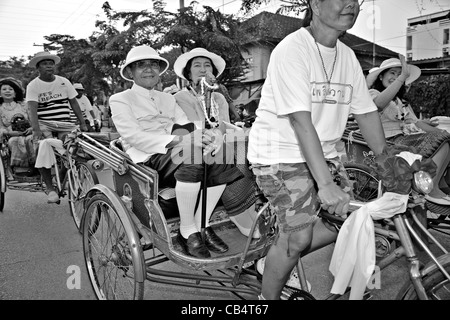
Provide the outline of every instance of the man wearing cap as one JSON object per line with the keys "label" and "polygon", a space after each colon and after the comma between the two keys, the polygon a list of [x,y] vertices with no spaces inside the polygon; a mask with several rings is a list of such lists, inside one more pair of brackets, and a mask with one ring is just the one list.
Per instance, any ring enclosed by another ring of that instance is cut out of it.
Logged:
{"label": "man wearing cap", "polygon": [[[62,144],[61,140],[65,134],[77,128],[70,120],[70,112],[73,111],[80,122],[80,129],[83,131],[88,131],[80,108],[76,99],[77,93],[69,80],[63,77],[55,75],[55,67],[60,61],[59,57],[46,51],[36,53],[29,63],[29,67],[34,67],[39,71],[39,76],[32,80],[27,87],[26,92],[26,98],[30,114],[30,118],[33,131],[34,141],[39,141],[39,148],[35,167],[39,169],[47,189],[48,197],[48,203],[59,203],[59,196],[52,185],[51,168],[53,164],[53,147],[56,147],[59,151],[63,152]],[[52,138],[55,133],[60,140]]]}
{"label": "man wearing cap", "polygon": [[89,131],[91,132],[95,131],[94,129],[96,125],[99,126],[100,124],[100,120],[96,118],[96,116],[94,112],[93,107],[86,95],[84,94],[85,90],[82,84],[80,83],[75,83],[73,86],[77,92],[77,96],[76,97],[84,118]]}
{"label": "man wearing cap", "polygon": [[[210,226],[205,227],[205,239],[200,236],[202,206],[195,210],[206,166],[207,170],[207,200],[206,221],[207,223],[227,183],[240,179],[242,175],[234,165],[227,164],[232,159],[221,159],[222,151],[217,149],[213,142],[217,133],[210,130],[196,130],[195,125],[189,122],[183,110],[179,107],[171,94],[155,90],[160,80],[160,75],[168,69],[169,62],[158,55],[154,48],[143,45],[131,49],[120,71],[121,76],[126,80],[134,82],[132,88],[110,96],[109,102],[113,121],[123,141],[124,149],[134,162],[144,164],[159,172],[159,187],[174,187],[180,216],[180,226],[177,239],[185,254],[201,258],[211,258],[210,251],[221,253],[228,251],[228,247],[214,232]],[[184,133],[177,133],[175,129],[185,125]],[[203,161],[202,155],[206,155],[207,160]],[[209,152],[216,150],[214,155]]]}

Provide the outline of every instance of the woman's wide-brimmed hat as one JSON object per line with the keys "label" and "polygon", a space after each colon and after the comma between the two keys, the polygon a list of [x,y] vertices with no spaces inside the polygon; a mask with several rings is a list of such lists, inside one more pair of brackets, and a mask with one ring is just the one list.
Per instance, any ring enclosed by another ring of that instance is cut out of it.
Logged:
{"label": "woman's wide-brimmed hat", "polygon": [[[371,72],[367,75],[366,80],[368,87],[370,88],[376,80],[382,71],[396,67],[402,67],[401,61],[397,58],[391,58],[386,60],[381,63],[380,67],[371,69]],[[410,73],[409,77],[405,80],[405,85],[409,85],[419,78],[421,74],[421,70],[418,66],[408,64],[409,73]]]}
{"label": "woman's wide-brimmed hat", "polygon": [[177,75],[181,78],[188,80],[184,77],[183,72],[184,69],[189,60],[196,57],[206,57],[210,59],[218,71],[217,77],[222,74],[225,69],[226,63],[224,59],[218,55],[207,50],[203,48],[195,48],[190,51],[179,56],[174,64],[174,70]]}
{"label": "woman's wide-brimmed hat", "polygon": [[8,77],[0,79],[0,87],[5,83],[12,86],[16,92],[20,91],[23,93],[25,92],[21,81],[15,78],[11,77]]}
{"label": "woman's wide-brimmed hat", "polygon": [[[146,60],[150,59],[155,60],[159,60],[161,67],[160,75],[167,71],[169,66],[169,62],[164,58],[159,55],[156,50],[146,45],[143,45],[132,48],[127,55],[126,60],[120,71],[121,76],[126,80],[133,81],[133,80],[127,77],[124,73],[125,68],[134,62],[142,60]],[[161,61],[163,64],[165,65],[161,65]]]}
{"label": "woman's wide-brimmed hat", "polygon": [[61,60],[59,56],[55,55],[52,54],[47,51],[43,51],[35,54],[35,56],[30,60],[28,65],[31,67],[35,68],[39,62],[43,61],[44,60],[53,60],[55,64],[58,64]]}

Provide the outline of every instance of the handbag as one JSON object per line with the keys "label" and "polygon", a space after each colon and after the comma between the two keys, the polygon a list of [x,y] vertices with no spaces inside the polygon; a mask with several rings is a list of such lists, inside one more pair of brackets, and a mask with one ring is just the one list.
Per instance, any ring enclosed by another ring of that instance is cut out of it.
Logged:
{"label": "handbag", "polygon": [[25,119],[23,115],[19,114],[20,115],[15,115],[11,121],[12,132],[13,131],[23,132],[26,131],[29,127],[30,129],[31,125],[29,121]]}

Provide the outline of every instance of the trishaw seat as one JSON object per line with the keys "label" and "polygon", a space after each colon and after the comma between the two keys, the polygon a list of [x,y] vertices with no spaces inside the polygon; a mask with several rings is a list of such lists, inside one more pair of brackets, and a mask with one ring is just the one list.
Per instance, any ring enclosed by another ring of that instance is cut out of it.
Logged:
{"label": "trishaw seat", "polygon": [[[117,152],[118,152],[124,157],[130,160],[131,162],[131,158],[128,155],[124,150],[123,148],[122,141],[119,136],[119,138],[115,139],[111,141],[110,146]],[[175,198],[175,189],[173,188],[164,188],[158,191],[158,195],[163,199],[167,201]]]}

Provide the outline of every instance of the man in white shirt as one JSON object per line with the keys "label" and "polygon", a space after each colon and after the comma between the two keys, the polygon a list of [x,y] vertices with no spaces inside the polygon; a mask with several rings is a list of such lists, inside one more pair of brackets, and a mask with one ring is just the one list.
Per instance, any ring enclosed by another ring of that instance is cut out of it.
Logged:
{"label": "man in white shirt", "polygon": [[89,131],[91,132],[95,131],[95,130],[96,122],[98,126],[100,121],[95,115],[93,107],[86,95],[84,94],[85,90],[82,84],[80,83],[76,83],[75,82],[74,87],[77,92],[77,96],[76,97],[84,118]]}
{"label": "man in white shirt", "polygon": [[56,134],[60,140],[68,133],[77,128],[71,120],[71,109],[80,123],[80,127],[81,131],[88,131],[77,101],[75,98],[77,93],[68,79],[54,74],[56,64],[60,62],[60,58],[56,55],[43,51],[36,54],[29,62],[29,66],[37,69],[40,75],[32,80],[28,85],[26,89],[26,98],[30,114],[30,118],[33,129],[33,138],[35,142],[39,141],[39,150],[37,155],[35,167],[38,168],[45,183],[48,196],[48,203],[59,203],[59,196],[52,184],[51,168],[53,164],[53,152],[52,143],[57,141],[57,139],[50,139]]}

